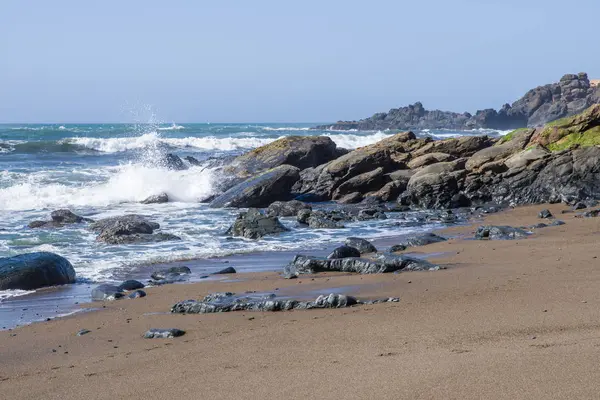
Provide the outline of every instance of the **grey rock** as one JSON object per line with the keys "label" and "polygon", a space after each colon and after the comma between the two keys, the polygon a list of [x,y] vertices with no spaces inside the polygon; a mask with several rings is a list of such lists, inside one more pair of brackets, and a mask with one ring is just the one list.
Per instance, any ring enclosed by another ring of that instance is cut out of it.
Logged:
{"label": "grey rock", "polygon": [[417,258],[404,255],[400,255],[385,253],[380,253],[376,255],[375,259],[384,265],[388,269],[395,272],[400,271],[436,271],[441,269],[441,267],[424,260]]}
{"label": "grey rock", "polygon": [[345,240],[345,245],[351,247],[356,248],[361,254],[374,253],[378,250],[368,241],[364,239],[355,237],[350,237]]}
{"label": "grey rock", "polygon": [[144,338],[149,339],[154,339],[159,338],[163,339],[168,338],[173,338],[183,336],[185,333],[185,331],[178,329],[174,328],[162,329],[157,328],[153,328],[144,333]]}
{"label": "grey rock", "polygon": [[125,296],[122,289],[117,286],[108,284],[101,284],[93,289],[91,293],[91,297],[92,301],[111,301],[119,299]]}
{"label": "grey rock", "polygon": [[100,220],[90,225],[90,229],[98,233],[97,241],[103,242],[109,244],[129,244],[136,243],[157,242],[173,240],[181,240],[178,236],[166,233],[153,234],[155,230],[160,228],[159,224],[150,221],[144,216],[134,214],[124,215],[125,216],[112,217]]}
{"label": "grey rock", "polygon": [[507,226],[496,226],[490,225],[488,226],[480,226],[477,230],[475,234],[475,239],[484,240],[482,239],[497,240],[509,240],[523,238],[527,237],[529,234],[524,229]]}
{"label": "grey rock", "polygon": [[93,220],[88,218],[83,217],[75,214],[67,209],[62,209],[51,212],[51,221],[33,221],[27,226],[30,228],[57,228],[62,227],[66,225],[73,224],[88,222],[93,222]]}
{"label": "grey rock", "polygon": [[410,247],[424,246],[425,245],[442,242],[447,240],[447,239],[432,233],[426,233],[424,234],[419,234],[409,238],[396,245],[395,245],[390,248],[390,252],[402,251]]}
{"label": "grey rock", "polygon": [[268,216],[284,217],[288,217],[297,216],[301,210],[305,210],[312,211],[312,206],[303,202],[296,200],[290,200],[292,201],[284,202],[278,201],[270,204],[266,212]]}
{"label": "grey rock", "polygon": [[538,213],[538,218],[543,219],[548,219],[553,218],[553,216],[551,212],[547,209],[544,209]]}
{"label": "grey rock", "polygon": [[235,274],[238,272],[232,267],[228,267],[226,268],[214,273],[215,274]]}
{"label": "grey rock", "polygon": [[191,274],[190,268],[186,266],[179,266],[177,267],[171,267],[163,270],[155,271],[151,274],[151,278],[158,281],[161,280],[177,278],[178,277]]}
{"label": "grey rock", "polygon": [[165,193],[161,193],[159,194],[150,196],[142,201],[140,202],[143,204],[155,204],[168,203],[169,201],[169,196]]}
{"label": "grey rock", "polygon": [[81,329],[81,330],[77,332],[76,336],[81,336],[85,335],[89,333],[91,333],[91,331],[86,329]]}
{"label": "grey rock", "polygon": [[225,234],[229,235],[251,239],[259,239],[267,235],[272,235],[286,232],[289,230],[281,224],[277,217],[270,216],[266,216],[256,209],[250,209],[246,212],[239,214],[234,223]]}
{"label": "grey rock", "polygon": [[127,298],[132,299],[146,297],[146,292],[142,290],[135,290],[127,295]]}
{"label": "grey rock", "polygon": [[0,290],[9,290],[13,289],[30,290],[37,289],[43,287],[67,284],[75,282],[76,273],[70,262],[65,258],[53,253],[47,252],[35,252],[4,258],[0,258]]}
{"label": "grey rock", "polygon": [[327,258],[329,259],[333,259],[353,257],[357,258],[361,256],[361,253],[356,248],[344,245],[339,247],[335,249],[329,254]]}
{"label": "grey rock", "polygon": [[128,280],[121,283],[118,287],[121,289],[125,291],[130,291],[139,289],[143,289],[145,286],[144,284],[136,280]]}

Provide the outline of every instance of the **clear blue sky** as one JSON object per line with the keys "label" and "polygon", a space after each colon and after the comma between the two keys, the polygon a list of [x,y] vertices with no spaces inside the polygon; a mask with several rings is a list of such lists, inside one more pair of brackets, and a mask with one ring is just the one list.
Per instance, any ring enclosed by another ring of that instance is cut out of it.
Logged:
{"label": "clear blue sky", "polygon": [[372,0],[368,1],[316,0],[291,1],[277,0],[198,0],[194,1],[112,0],[95,1],[73,0],[1,0],[0,13],[0,122],[79,122],[130,121],[130,111],[151,104],[161,120],[183,122],[333,121],[339,119],[355,119],[421,100],[426,108],[473,112],[479,108],[496,107],[520,97],[528,88],[558,80],[565,73],[588,72],[591,77],[600,77],[600,54],[597,50],[597,24],[600,11],[600,0],[561,1],[557,0]]}

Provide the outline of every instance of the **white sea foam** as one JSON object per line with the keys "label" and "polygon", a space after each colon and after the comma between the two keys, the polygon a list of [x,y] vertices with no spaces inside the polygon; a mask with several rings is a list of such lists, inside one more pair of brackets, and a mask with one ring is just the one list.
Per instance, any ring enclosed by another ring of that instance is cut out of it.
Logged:
{"label": "white sea foam", "polygon": [[349,149],[353,149],[361,147],[372,144],[389,137],[393,136],[393,134],[380,131],[374,133],[365,135],[349,134],[340,134],[330,135],[330,137],[339,147]]}
{"label": "white sea foam", "polygon": [[34,293],[34,291],[30,291],[24,290],[14,289],[16,290],[6,290],[0,291],[0,303],[10,298],[22,296]]}
{"label": "white sea foam", "polygon": [[46,175],[52,171],[33,173],[0,188],[0,210],[26,210],[70,206],[105,206],[127,202],[138,202],[151,195],[162,193],[167,193],[172,201],[179,202],[195,202],[211,194],[212,190],[213,173],[210,169],[193,168],[183,171],[174,171],[135,164],[129,164],[121,166],[95,171],[98,176],[107,176],[102,182],[89,183],[85,185],[68,185],[57,183]]}
{"label": "white sea foam", "polygon": [[259,128],[265,131],[308,131],[312,129],[308,127],[307,127],[261,127]]}
{"label": "white sea foam", "polygon": [[185,126],[175,124],[174,122],[171,126],[165,127],[160,127],[156,129],[160,131],[165,131],[178,130],[185,129]]}

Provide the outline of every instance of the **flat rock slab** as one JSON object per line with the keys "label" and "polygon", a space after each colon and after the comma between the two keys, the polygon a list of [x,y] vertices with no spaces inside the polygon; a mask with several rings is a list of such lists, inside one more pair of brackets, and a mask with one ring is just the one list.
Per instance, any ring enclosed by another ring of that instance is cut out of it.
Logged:
{"label": "flat rock slab", "polygon": [[144,333],[144,338],[148,339],[165,338],[173,338],[183,336],[185,333],[185,331],[175,328],[162,329],[158,328],[153,328]]}

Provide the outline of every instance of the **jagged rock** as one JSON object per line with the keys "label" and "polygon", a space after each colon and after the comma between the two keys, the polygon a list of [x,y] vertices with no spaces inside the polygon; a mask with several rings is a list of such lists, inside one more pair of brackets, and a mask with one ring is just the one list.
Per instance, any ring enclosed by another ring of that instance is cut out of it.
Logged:
{"label": "jagged rock", "polygon": [[173,338],[183,336],[185,333],[185,331],[178,329],[174,328],[164,329],[153,328],[144,333],[144,338],[148,339],[163,338]]}
{"label": "jagged rock", "polygon": [[217,275],[222,274],[236,274],[237,272],[235,268],[232,267],[228,267],[226,268],[214,273],[215,274]]}
{"label": "jagged rock", "polygon": [[272,203],[276,201],[286,201],[293,198],[292,191],[293,185],[298,181],[300,177],[298,168],[288,165],[282,165],[262,173],[234,186],[221,195],[215,198],[210,204],[210,208],[235,207],[243,208],[248,207],[267,207]]}
{"label": "jagged rock", "polygon": [[433,233],[426,233],[424,234],[419,234],[409,238],[396,245],[395,245],[390,248],[390,252],[402,251],[410,247],[424,246],[425,245],[442,242],[448,240]]}
{"label": "jagged rock", "polygon": [[188,314],[201,313],[214,313],[240,311],[257,311],[266,312],[287,311],[295,309],[343,308],[360,303],[353,297],[340,294],[321,295],[311,302],[286,299],[284,300],[275,299],[274,296],[258,297],[239,297],[232,293],[216,293],[205,297],[202,301],[188,300],[177,303],[171,309],[171,313],[184,313]]}
{"label": "jagged rock", "polygon": [[[466,174],[464,170],[453,172],[431,173],[416,173],[410,180],[406,190],[398,200],[407,205],[411,204],[420,208],[429,209],[455,208],[467,205],[462,202],[457,202],[460,197],[460,189],[463,180]],[[430,167],[432,167],[439,164],[435,164]]]}
{"label": "jagged rock", "polygon": [[114,285],[106,284],[101,284],[93,289],[91,293],[91,297],[92,301],[110,301],[119,299],[124,297],[125,295],[120,287]]}
{"label": "jagged rock", "polygon": [[120,289],[126,291],[130,291],[144,288],[145,286],[144,284],[136,280],[127,280],[122,283],[117,287]]}
{"label": "jagged rock", "polygon": [[468,171],[476,171],[486,164],[492,162],[506,159],[516,153],[520,152],[525,148],[533,134],[533,130],[522,129],[505,136],[502,141],[495,145],[479,151],[472,155],[467,161],[465,166]]}
{"label": "jagged rock", "polygon": [[365,209],[360,209],[356,217],[357,222],[358,221],[364,221],[378,219],[382,220],[387,218],[386,214],[385,214],[384,210],[377,208],[369,208]]}
{"label": "jagged rock", "polygon": [[357,192],[364,193],[380,189],[386,182],[386,176],[382,167],[380,167],[371,171],[360,174],[343,182],[341,185],[339,185],[333,194],[332,199],[335,200],[339,199],[351,193]]}
{"label": "jagged rock", "polygon": [[140,202],[143,204],[158,204],[165,203],[169,202],[169,198],[167,194],[165,193],[159,193],[161,194],[151,196]]}
{"label": "jagged rock", "polygon": [[33,221],[27,226],[30,228],[52,228],[61,227],[69,224],[73,224],[87,222],[94,222],[92,219],[86,218],[75,214],[67,209],[61,209],[51,212],[51,221]]}
{"label": "jagged rock", "polygon": [[170,170],[184,170],[188,169],[188,168],[180,157],[176,155],[169,153],[168,154],[167,153],[161,161],[160,159],[159,165]]}
{"label": "jagged rock", "polygon": [[313,229],[342,229],[346,227],[339,221],[331,217],[331,215],[321,211],[315,211],[317,212],[312,212],[306,221],[309,227]]}
{"label": "jagged rock", "polygon": [[337,248],[332,251],[327,258],[330,259],[344,258],[353,257],[357,258],[361,256],[361,254],[356,248],[344,245]]}
{"label": "jagged rock", "polygon": [[351,247],[356,248],[362,254],[374,253],[378,251],[375,246],[368,241],[364,239],[355,237],[350,237],[345,240],[345,245]]}
{"label": "jagged rock", "polygon": [[258,239],[263,237],[263,236],[276,234],[289,231],[286,227],[281,224],[277,217],[270,216],[266,216],[256,209],[250,209],[246,212],[239,214],[234,223],[226,233],[228,235],[248,238],[249,239]]}
{"label": "jagged rock", "polygon": [[127,295],[127,298],[132,299],[146,297],[146,292],[142,290],[135,290]]}
{"label": "jagged rock", "polygon": [[457,158],[466,157],[470,157],[478,151],[491,146],[495,143],[493,140],[487,136],[463,136],[458,138],[453,138],[433,141],[416,150],[412,153],[413,157],[418,157],[430,153],[444,153]]}
{"label": "jagged rock", "polygon": [[375,257],[377,261],[383,263],[386,267],[395,271],[433,271],[440,270],[441,267],[424,260],[404,255],[388,254],[379,254]]}
{"label": "jagged rock", "polygon": [[312,215],[312,210],[304,209],[303,209],[299,211],[297,215],[297,220],[299,223],[307,225],[309,217]]}
{"label": "jagged rock", "polygon": [[477,230],[475,234],[475,239],[484,240],[482,239],[497,240],[507,240],[523,238],[527,237],[528,233],[524,229],[507,226],[493,226],[480,226]]}
{"label": "jagged rock", "polygon": [[547,209],[544,209],[538,213],[538,218],[545,219],[553,218],[553,216],[551,212]]}
{"label": "jagged rock", "polygon": [[292,201],[284,202],[278,201],[270,204],[267,210],[267,216],[285,217],[297,216],[301,210],[312,210],[312,206],[303,202],[296,200],[290,200]]}
{"label": "jagged rock", "polygon": [[225,169],[225,173],[234,174],[237,176],[247,177],[284,165],[292,166],[302,169],[313,167],[326,163],[340,156],[341,155],[337,148],[336,144],[328,137],[324,136],[287,136],[268,144],[255,149],[234,159]]}
{"label": "jagged rock", "polygon": [[190,268],[186,266],[180,266],[176,267],[171,267],[163,270],[155,271],[151,274],[151,278],[158,281],[163,280],[167,280],[182,277],[180,276],[192,274]]}
{"label": "jagged rock", "polygon": [[0,290],[11,290],[15,289],[28,290],[32,290],[44,287],[74,283],[76,274],[74,269],[69,261],[65,258],[53,253],[47,252],[35,252],[33,253],[23,254],[11,257],[0,258]]}

